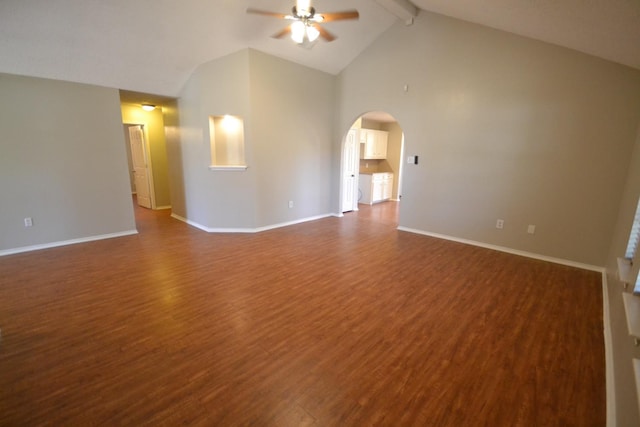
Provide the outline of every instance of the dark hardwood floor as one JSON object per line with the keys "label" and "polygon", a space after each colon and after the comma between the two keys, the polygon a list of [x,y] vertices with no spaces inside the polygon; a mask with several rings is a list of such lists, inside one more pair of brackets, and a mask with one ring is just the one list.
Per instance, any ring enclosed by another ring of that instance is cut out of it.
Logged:
{"label": "dark hardwood floor", "polygon": [[167,211],[137,210],[139,235],[0,257],[0,426],[52,425],[387,426],[605,426],[605,388],[601,274],[398,231],[396,203],[384,203],[336,218],[329,218],[256,234],[209,234],[172,219]]}

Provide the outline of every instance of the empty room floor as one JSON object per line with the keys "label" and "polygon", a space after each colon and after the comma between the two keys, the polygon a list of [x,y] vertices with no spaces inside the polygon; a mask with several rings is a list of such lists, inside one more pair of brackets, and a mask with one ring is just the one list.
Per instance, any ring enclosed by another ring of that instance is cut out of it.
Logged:
{"label": "empty room floor", "polygon": [[384,203],[346,214],[344,218],[328,218],[255,234],[208,234],[171,218],[168,211],[137,210],[138,235],[0,257],[0,425],[91,425],[348,426],[605,426],[605,376],[601,274],[396,230],[397,203]]}

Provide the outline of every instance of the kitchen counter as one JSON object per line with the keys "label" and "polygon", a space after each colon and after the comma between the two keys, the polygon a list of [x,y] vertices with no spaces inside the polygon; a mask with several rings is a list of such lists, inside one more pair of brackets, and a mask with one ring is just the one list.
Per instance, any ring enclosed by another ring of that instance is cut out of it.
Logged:
{"label": "kitchen counter", "polygon": [[393,173],[389,172],[369,172],[365,173],[360,173],[361,176],[359,180],[360,194],[359,203],[370,204],[368,205],[390,199],[392,194],[393,182]]}

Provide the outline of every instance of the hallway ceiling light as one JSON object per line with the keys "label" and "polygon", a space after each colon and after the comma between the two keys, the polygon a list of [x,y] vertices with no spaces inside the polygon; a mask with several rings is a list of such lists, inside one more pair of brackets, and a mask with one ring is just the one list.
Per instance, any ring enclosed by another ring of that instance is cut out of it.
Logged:
{"label": "hallway ceiling light", "polygon": [[153,111],[156,107],[155,105],[149,104],[142,104],[142,109],[146,111]]}

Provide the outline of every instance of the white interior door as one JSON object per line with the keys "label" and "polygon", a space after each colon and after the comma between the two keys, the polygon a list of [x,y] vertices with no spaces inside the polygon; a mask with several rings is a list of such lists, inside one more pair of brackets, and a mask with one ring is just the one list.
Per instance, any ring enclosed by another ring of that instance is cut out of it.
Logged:
{"label": "white interior door", "polygon": [[135,182],[137,197],[137,201],[140,206],[148,208],[152,207],[149,182],[149,171],[144,140],[144,135],[142,126],[136,125],[128,128]]}
{"label": "white interior door", "polygon": [[342,204],[341,208],[342,212],[357,210],[357,190],[358,182],[357,178],[359,166],[359,143],[355,129],[350,129],[346,138],[343,155],[343,180],[342,184],[343,192]]}

